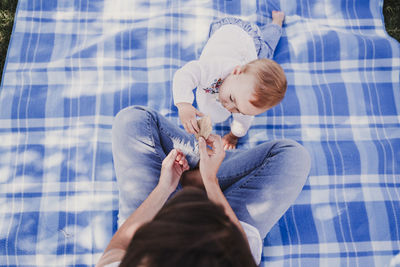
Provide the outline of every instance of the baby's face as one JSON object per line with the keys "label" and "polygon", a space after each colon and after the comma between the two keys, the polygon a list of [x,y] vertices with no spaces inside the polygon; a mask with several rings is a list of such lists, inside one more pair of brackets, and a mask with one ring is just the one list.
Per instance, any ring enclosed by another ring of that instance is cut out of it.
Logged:
{"label": "baby's face", "polygon": [[252,105],[250,102],[254,97],[255,79],[252,75],[240,71],[236,69],[224,80],[219,90],[219,100],[224,107],[232,113],[241,113],[247,115],[257,115],[265,111],[265,109],[258,108]]}

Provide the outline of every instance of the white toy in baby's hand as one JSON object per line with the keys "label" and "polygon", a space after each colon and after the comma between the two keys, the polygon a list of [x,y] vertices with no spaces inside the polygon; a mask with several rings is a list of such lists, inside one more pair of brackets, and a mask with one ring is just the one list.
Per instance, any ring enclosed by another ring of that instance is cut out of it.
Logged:
{"label": "white toy in baby's hand", "polygon": [[212,131],[212,125],[211,120],[209,116],[203,116],[201,119],[197,120],[197,122],[199,129],[200,129],[198,133],[195,134],[195,138],[198,140],[201,135],[205,140],[207,140]]}

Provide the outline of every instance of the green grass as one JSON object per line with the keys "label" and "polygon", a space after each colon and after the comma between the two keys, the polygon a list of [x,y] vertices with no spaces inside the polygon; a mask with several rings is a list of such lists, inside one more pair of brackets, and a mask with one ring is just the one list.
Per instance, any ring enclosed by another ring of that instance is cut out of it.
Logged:
{"label": "green grass", "polygon": [[[18,0],[0,0],[0,80],[1,80],[8,46],[12,30],[15,12]],[[384,0],[383,11],[386,29],[389,35],[396,39],[400,42],[400,0]]]}
{"label": "green grass", "polygon": [[398,0],[384,0],[383,10],[385,25],[387,31],[389,35],[396,39],[400,42],[400,1]]}
{"label": "green grass", "polygon": [[13,26],[15,12],[17,4],[17,0],[0,0],[0,79],[1,81],[3,71],[3,67],[5,62],[8,46]]}

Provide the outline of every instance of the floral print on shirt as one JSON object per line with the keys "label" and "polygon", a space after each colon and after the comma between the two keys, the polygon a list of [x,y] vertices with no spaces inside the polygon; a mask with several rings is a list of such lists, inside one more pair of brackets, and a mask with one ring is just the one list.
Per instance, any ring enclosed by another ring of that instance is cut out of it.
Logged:
{"label": "floral print on shirt", "polygon": [[213,94],[217,94],[219,93],[219,89],[223,82],[223,81],[220,77],[217,81],[217,79],[214,79],[214,82],[211,84],[212,85],[206,88],[204,88],[202,89],[206,92],[205,93]]}

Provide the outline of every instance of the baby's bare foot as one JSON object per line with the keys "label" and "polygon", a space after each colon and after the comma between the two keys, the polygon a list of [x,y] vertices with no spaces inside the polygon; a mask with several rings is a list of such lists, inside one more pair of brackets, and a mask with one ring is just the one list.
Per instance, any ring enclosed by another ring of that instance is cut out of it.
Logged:
{"label": "baby's bare foot", "polygon": [[192,169],[194,170],[190,170],[183,173],[180,181],[182,186],[184,187],[188,186],[192,186],[205,190],[205,189],[201,176],[199,169]]}
{"label": "baby's bare foot", "polygon": [[280,11],[272,11],[272,23],[276,24],[282,27],[283,21],[285,17],[285,16],[284,12]]}

